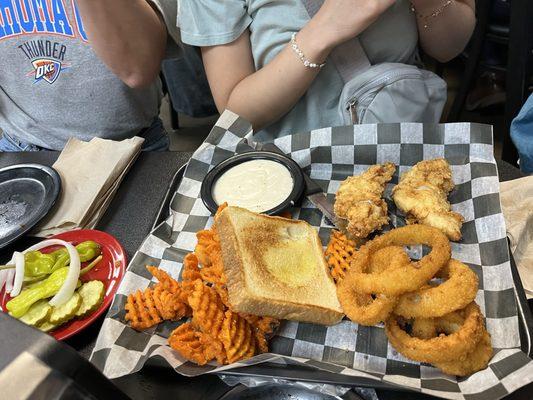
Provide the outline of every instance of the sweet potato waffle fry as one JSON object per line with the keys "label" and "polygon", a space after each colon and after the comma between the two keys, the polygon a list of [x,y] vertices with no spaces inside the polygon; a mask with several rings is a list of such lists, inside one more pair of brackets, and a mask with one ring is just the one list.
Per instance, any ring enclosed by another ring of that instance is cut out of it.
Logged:
{"label": "sweet potato waffle fry", "polygon": [[330,270],[330,273],[335,282],[341,281],[350,265],[351,260],[356,250],[356,243],[348,238],[344,234],[336,230],[332,230],[331,237],[325,252],[325,256]]}
{"label": "sweet potato waffle fry", "polygon": [[191,323],[184,323],[174,330],[168,340],[171,347],[189,360],[193,361],[199,365],[203,365],[216,358],[219,363],[223,364],[226,360],[225,351],[221,342],[207,334],[195,330]]}
{"label": "sweet potato waffle fry", "polygon": [[213,337],[218,337],[224,320],[224,306],[216,291],[200,280],[196,280],[193,292],[189,297],[189,303],[193,311],[192,325],[203,332],[209,334]]}
{"label": "sweet potato waffle fry", "polygon": [[161,316],[155,304],[153,296],[153,289],[149,288],[143,292],[138,291],[134,294],[129,295],[125,306],[126,314],[126,319],[134,329],[139,330],[147,329],[161,322],[162,320]]}
{"label": "sweet potato waffle fry", "polygon": [[172,293],[175,293],[181,290],[179,282],[175,280],[169,275],[164,271],[155,267],[151,266],[146,266],[147,270],[158,280],[160,285],[166,290]]}
{"label": "sweet potato waffle fry", "polygon": [[192,293],[196,280],[201,280],[202,278],[200,272],[199,263],[198,259],[194,253],[188,253],[184,259],[182,273],[182,278],[181,285],[183,293],[181,298],[183,302],[188,302],[188,298]]}
{"label": "sweet potato waffle fry", "polygon": [[177,293],[172,293],[164,289],[162,286],[156,285],[154,288],[154,301],[157,309],[164,320],[179,320],[186,316],[192,315],[190,307],[182,301],[180,295],[182,291],[181,288]]}
{"label": "sweet potato waffle fry", "polygon": [[220,335],[220,339],[224,346],[229,363],[252,357],[256,354],[258,347],[253,327],[243,318],[229,310],[225,312],[225,317]]}
{"label": "sweet potato waffle fry", "polygon": [[268,339],[279,325],[279,319],[236,313],[231,310],[226,284],[226,278],[224,273],[220,243],[216,231],[213,229],[197,232],[198,243],[194,252],[187,255],[184,259],[180,283],[163,271],[154,267],[146,267],[159,281],[155,286],[128,296],[126,319],[134,329],[140,330],[149,328],[165,320],[179,320],[185,317],[192,317],[191,321],[184,323],[174,330],[168,340],[170,346],[188,360],[203,365],[215,359],[220,364],[226,364],[254,356],[260,353],[268,352]]}

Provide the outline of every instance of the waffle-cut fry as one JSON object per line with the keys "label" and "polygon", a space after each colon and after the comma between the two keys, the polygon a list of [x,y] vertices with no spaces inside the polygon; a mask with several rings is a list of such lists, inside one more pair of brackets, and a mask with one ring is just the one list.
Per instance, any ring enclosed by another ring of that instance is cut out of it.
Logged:
{"label": "waffle-cut fry", "polygon": [[216,357],[221,364],[226,360],[225,351],[221,342],[211,336],[195,330],[191,323],[186,323],[181,325],[173,331],[168,340],[170,347],[180,353],[183,357],[200,365],[204,365]]}
{"label": "waffle-cut fry", "polygon": [[157,279],[164,289],[172,293],[176,293],[181,289],[179,282],[172,278],[168,273],[163,270],[153,266],[146,266],[147,270]]}
{"label": "waffle-cut fry", "polygon": [[198,258],[194,253],[190,253],[185,256],[183,263],[182,278],[182,282],[192,282],[198,279],[201,279],[200,270],[198,263]]}
{"label": "waffle-cut fry", "polygon": [[200,273],[200,269],[198,265],[198,259],[194,253],[190,253],[185,256],[183,263],[182,278],[181,286],[183,293],[182,292],[181,299],[183,302],[188,303],[188,298],[191,294],[193,290],[195,281],[203,279],[202,278]]}
{"label": "waffle-cut fry", "polygon": [[256,351],[258,354],[267,353],[269,352],[268,343],[268,342],[264,333],[259,330],[255,330],[255,337],[257,346]]}
{"label": "waffle-cut fry", "polygon": [[161,316],[165,320],[172,320],[176,321],[181,319],[186,316],[190,316],[192,312],[189,306],[181,300],[181,290],[177,293],[172,293],[163,288],[163,286],[157,285],[154,288],[154,303]]}
{"label": "waffle-cut fry", "polygon": [[228,203],[226,202],[220,205],[219,206],[215,214],[215,218],[217,218],[220,213],[226,208],[228,207]]}
{"label": "waffle-cut fry", "polygon": [[129,295],[125,306],[126,314],[125,319],[130,322],[131,327],[137,330],[141,330],[149,328],[161,322],[162,320],[154,302],[153,295],[153,289],[149,288],[142,292],[139,290],[134,294]]}
{"label": "waffle-cut fry", "polygon": [[220,299],[226,308],[231,309],[231,306],[229,302],[229,297],[226,285],[214,284],[212,287],[217,293],[219,295]]}
{"label": "waffle-cut fry", "polygon": [[218,237],[214,229],[204,230],[197,232],[197,245],[194,251],[203,267],[208,267],[211,265],[210,252],[209,246],[213,243],[218,241]]}
{"label": "waffle-cut fry", "polygon": [[332,278],[337,282],[343,279],[346,271],[349,268],[352,257],[356,250],[356,246],[355,242],[349,239],[339,231],[333,230],[331,234],[330,240],[326,249],[325,254]]}
{"label": "waffle-cut fry", "polygon": [[201,279],[207,283],[221,285],[225,285],[225,277],[224,272],[215,266],[215,264],[210,265],[212,266],[202,268],[200,273],[201,275]]}
{"label": "waffle-cut fry", "polygon": [[193,313],[192,323],[194,327],[214,337],[218,337],[224,320],[224,306],[218,295],[214,289],[205,285],[202,281],[198,280],[195,283],[193,292],[189,297],[189,304],[192,309]]}
{"label": "waffle-cut fry", "polygon": [[234,362],[252,357],[255,355],[257,346],[254,331],[251,325],[243,318],[239,316],[239,315],[228,310],[225,314],[225,317],[219,337],[225,348],[228,361],[230,364]]}
{"label": "waffle-cut fry", "polygon": [[239,313],[239,315],[247,321],[251,325],[256,329],[264,334],[268,335],[274,332],[280,324],[280,320],[270,317],[263,317],[250,314]]}

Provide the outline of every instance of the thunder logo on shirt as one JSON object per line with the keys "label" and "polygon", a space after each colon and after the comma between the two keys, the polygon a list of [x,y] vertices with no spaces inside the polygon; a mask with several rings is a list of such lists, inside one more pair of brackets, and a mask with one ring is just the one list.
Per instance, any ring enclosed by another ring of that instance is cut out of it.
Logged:
{"label": "thunder logo on shirt", "polygon": [[[77,37],[86,42],[87,38],[75,0],[0,0],[0,41],[17,37],[22,37],[30,35],[43,35],[50,34],[73,38]],[[34,76],[35,84],[43,80],[52,85],[58,78],[61,72],[68,68],[68,64],[63,61],[68,47],[56,41],[39,39],[37,40],[28,40],[17,46],[29,60],[33,69],[27,75]],[[67,10],[73,10],[70,16]]]}

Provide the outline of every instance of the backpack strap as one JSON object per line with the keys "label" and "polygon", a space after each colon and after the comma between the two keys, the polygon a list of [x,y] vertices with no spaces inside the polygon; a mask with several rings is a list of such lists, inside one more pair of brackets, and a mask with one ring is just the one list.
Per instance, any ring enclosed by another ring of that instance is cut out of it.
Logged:
{"label": "backpack strap", "polygon": [[[356,76],[371,68],[371,64],[357,36],[354,38],[343,43],[336,47],[331,53],[329,58],[330,58],[337,69],[344,83],[349,81]],[[318,11],[325,0],[301,0],[311,19]]]}

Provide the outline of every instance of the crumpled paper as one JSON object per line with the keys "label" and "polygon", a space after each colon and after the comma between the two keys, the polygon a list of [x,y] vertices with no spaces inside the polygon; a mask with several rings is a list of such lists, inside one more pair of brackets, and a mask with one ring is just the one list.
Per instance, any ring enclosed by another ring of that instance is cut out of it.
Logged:
{"label": "crumpled paper", "polygon": [[533,298],[533,176],[530,176],[510,181],[502,182],[500,185],[501,190],[500,194],[502,207],[507,229],[507,234],[510,240],[511,251],[514,257],[525,292],[528,299]]}
{"label": "crumpled paper", "polygon": [[94,228],[112,200],[122,180],[140,153],[144,138],[136,137],[120,141],[116,141],[94,138],[89,142],[85,142],[71,138],[52,167],[61,175],[62,187],[61,195],[52,213],[45,218],[32,233],[34,236],[46,237],[74,229],[90,229]]}

